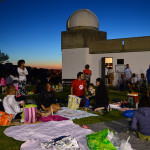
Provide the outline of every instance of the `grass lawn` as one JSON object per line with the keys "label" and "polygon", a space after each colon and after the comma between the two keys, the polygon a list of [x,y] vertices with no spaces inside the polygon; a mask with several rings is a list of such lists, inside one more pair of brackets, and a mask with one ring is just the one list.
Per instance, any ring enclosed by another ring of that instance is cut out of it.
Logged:
{"label": "grass lawn", "polygon": [[[123,117],[122,116],[122,112],[116,111],[112,111],[102,115],[89,117],[80,119],[77,119],[73,120],[73,122],[79,125],[84,125],[96,123],[101,122],[117,120],[125,118]],[[7,127],[0,127],[0,150],[19,150],[21,145],[24,142],[17,141],[4,135],[3,133],[4,131]],[[119,92],[114,88],[108,88],[108,92],[110,101],[111,103],[113,99],[118,99],[125,100],[126,98],[126,94],[128,93],[123,92]],[[70,94],[70,88],[71,87],[68,86],[64,87],[64,92],[62,92],[56,93],[56,98],[59,99],[64,100],[64,101],[68,99],[68,95]],[[28,90],[34,90],[34,87],[28,87]],[[3,98],[4,96],[5,95],[0,95],[0,98]],[[32,98],[37,98],[37,95],[36,97],[32,96]],[[140,95],[139,96],[140,98]]]}

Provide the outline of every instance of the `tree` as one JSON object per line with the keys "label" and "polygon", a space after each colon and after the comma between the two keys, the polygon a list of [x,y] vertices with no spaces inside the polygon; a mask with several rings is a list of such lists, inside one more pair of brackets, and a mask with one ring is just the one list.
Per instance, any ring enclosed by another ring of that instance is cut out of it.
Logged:
{"label": "tree", "polygon": [[10,57],[6,54],[2,52],[1,51],[0,49],[0,64],[1,64],[8,60],[9,58]]}

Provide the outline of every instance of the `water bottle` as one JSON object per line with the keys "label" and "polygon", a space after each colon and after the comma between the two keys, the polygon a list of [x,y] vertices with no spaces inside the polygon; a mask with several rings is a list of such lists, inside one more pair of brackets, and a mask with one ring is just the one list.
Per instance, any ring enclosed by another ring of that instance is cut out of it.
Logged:
{"label": "water bottle", "polygon": [[117,149],[118,150],[120,146],[120,140],[117,132],[115,132],[113,139],[114,139],[113,142],[113,144]]}

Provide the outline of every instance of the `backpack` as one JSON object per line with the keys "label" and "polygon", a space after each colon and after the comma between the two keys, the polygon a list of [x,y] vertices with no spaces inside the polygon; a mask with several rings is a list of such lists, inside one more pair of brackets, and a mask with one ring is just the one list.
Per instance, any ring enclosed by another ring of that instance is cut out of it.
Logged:
{"label": "backpack", "polygon": [[8,114],[2,111],[0,111],[0,126],[6,126],[10,125],[11,121],[12,121],[13,115],[12,114]]}

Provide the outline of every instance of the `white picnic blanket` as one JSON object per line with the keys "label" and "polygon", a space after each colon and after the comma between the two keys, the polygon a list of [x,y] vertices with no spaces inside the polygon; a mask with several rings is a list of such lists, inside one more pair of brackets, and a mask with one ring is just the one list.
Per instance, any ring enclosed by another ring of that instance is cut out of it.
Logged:
{"label": "white picnic blanket", "polygon": [[96,114],[88,113],[87,111],[83,111],[79,110],[70,109],[67,107],[62,107],[61,110],[59,110],[56,114],[61,116],[64,117],[71,119],[69,120],[84,118],[84,117],[95,116],[99,116]]}
{"label": "white picnic blanket", "polygon": [[[40,142],[45,142],[57,137],[64,136],[68,136],[70,135],[71,137],[76,139],[80,148],[80,150],[89,150],[88,145],[87,147],[86,135],[89,134],[93,133],[93,131],[89,129],[85,129],[75,124],[70,120],[66,120],[64,121],[58,121],[60,122],[54,121],[50,121],[45,123],[33,124],[26,124],[18,126],[14,126],[7,128],[4,132],[4,134],[17,140],[22,141],[26,141],[26,142],[22,144],[20,149],[23,150],[40,150],[42,149],[40,144],[42,143]],[[47,150],[56,150],[53,148],[51,148]]]}

